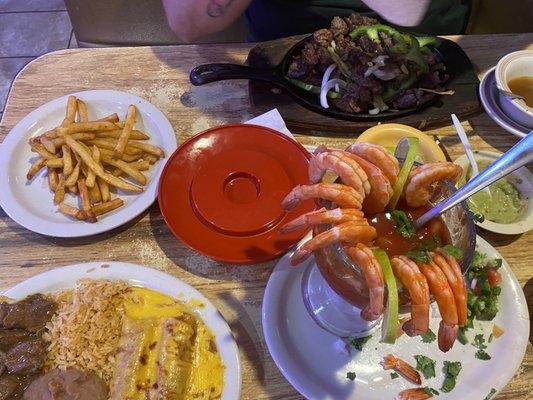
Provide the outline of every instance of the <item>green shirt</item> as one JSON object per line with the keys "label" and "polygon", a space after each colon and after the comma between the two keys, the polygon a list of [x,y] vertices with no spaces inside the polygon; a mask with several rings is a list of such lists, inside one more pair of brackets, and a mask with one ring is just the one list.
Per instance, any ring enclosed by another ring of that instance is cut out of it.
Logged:
{"label": "green shirt", "polygon": [[[345,16],[355,12],[375,18],[382,19],[359,0],[253,0],[246,12],[250,35],[249,41],[264,41],[294,35],[310,33],[322,28],[328,28],[333,16]],[[458,34],[463,33],[466,26],[470,9],[470,0],[432,0],[423,21],[417,26],[409,28],[395,26],[401,30],[437,35],[446,34]],[[395,0],[391,0],[391,6],[394,7]],[[390,25],[396,26],[387,22],[382,21]]]}

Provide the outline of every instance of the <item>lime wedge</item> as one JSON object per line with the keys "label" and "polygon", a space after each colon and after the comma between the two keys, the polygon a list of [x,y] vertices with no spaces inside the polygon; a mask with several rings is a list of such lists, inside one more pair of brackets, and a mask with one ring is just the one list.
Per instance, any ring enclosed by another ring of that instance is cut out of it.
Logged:
{"label": "lime wedge", "polygon": [[373,252],[382,269],[384,276],[388,292],[388,298],[384,313],[384,316],[382,324],[382,331],[381,342],[392,344],[396,341],[399,324],[398,315],[399,304],[398,297],[398,292],[396,282],[389,259],[385,251],[379,248],[374,248]]}
{"label": "lime wedge", "polygon": [[405,185],[407,181],[408,177],[417,155],[419,150],[420,140],[416,137],[408,137],[409,148],[408,152],[398,176],[389,205],[390,210],[394,210],[396,206]]}

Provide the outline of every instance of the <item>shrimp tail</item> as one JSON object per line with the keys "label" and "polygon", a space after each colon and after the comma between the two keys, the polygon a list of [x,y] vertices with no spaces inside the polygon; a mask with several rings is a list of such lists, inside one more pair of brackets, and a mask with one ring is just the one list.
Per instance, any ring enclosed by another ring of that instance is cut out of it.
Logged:
{"label": "shrimp tail", "polygon": [[393,369],[401,375],[412,383],[420,385],[422,382],[420,375],[415,368],[404,361],[398,358],[391,354],[386,355],[381,363],[385,370]]}
{"label": "shrimp tail", "polygon": [[299,248],[301,249],[296,250],[291,257],[291,264],[292,266],[296,266],[306,260],[312,253],[312,251],[304,248]]}
{"label": "shrimp tail", "polygon": [[286,211],[291,211],[295,209],[302,203],[302,199],[298,197],[297,193],[299,186],[297,186],[283,199],[281,204],[282,208]]}
{"label": "shrimp tail", "polygon": [[400,392],[396,398],[398,400],[425,400],[433,397],[433,395],[427,392],[422,388],[413,388],[409,389],[406,389]]}
{"label": "shrimp tail", "polygon": [[320,210],[314,211],[300,216],[291,221],[279,228],[279,232],[283,234],[307,228],[309,227],[309,216],[323,213],[327,209],[321,208]]}
{"label": "shrimp tail", "polygon": [[450,325],[441,320],[439,327],[438,336],[438,345],[439,349],[443,352],[447,352],[452,348],[457,336],[458,329],[458,325]]}

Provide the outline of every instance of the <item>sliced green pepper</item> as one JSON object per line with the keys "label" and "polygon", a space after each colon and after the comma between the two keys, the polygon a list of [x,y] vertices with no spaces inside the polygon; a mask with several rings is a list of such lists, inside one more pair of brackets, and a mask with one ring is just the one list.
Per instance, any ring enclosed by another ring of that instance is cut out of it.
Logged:
{"label": "sliced green pepper", "polygon": [[394,45],[392,49],[394,51],[401,54],[404,54],[405,59],[409,60],[413,62],[418,66],[421,71],[425,72],[429,72],[429,66],[425,58],[420,49],[419,43],[414,36],[405,34],[403,36],[408,50],[405,52],[406,47],[398,44]]}
{"label": "sliced green pepper", "polygon": [[335,51],[333,47],[329,46],[327,49],[331,56],[334,62],[337,66],[343,75],[349,80],[351,80],[351,74],[350,70],[348,66]]}
{"label": "sliced green pepper", "polygon": [[381,43],[380,42],[379,32],[383,32],[395,39],[398,42],[402,42],[404,41],[403,37],[401,33],[395,29],[389,26],[381,24],[377,24],[373,25],[368,25],[360,26],[355,29],[348,34],[353,39],[365,34],[372,40],[377,43]]}
{"label": "sliced green pepper", "polygon": [[[288,78],[288,80],[296,86],[309,92],[315,94],[320,95],[321,89],[320,87],[312,85],[296,79]],[[327,95],[330,98],[339,98],[341,97],[341,93],[330,91],[329,91]]]}

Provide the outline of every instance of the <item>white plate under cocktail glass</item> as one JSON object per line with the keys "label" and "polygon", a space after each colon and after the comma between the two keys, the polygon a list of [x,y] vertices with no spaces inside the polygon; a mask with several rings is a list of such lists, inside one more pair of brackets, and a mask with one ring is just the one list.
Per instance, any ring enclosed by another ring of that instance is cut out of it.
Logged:
{"label": "white plate under cocktail glass", "polygon": [[32,277],[7,290],[3,295],[16,300],[20,300],[31,294],[38,293],[51,293],[63,290],[75,288],[77,281],[84,278],[95,279],[122,280],[132,285],[144,287],[161,292],[183,302],[191,302],[194,311],[205,323],[215,335],[216,344],[225,367],[224,380],[224,388],[221,400],[239,400],[241,385],[241,371],[238,348],[227,323],[213,304],[204,296],[194,288],[182,281],[172,276],[157,270],[133,264],[112,261],[110,262],[92,262],[73,265],[57,268]]}
{"label": "white plate under cocktail glass", "polygon": [[[125,116],[128,106],[132,104],[138,108],[135,128],[145,132],[151,137],[148,143],[158,146],[164,150],[166,156],[145,172],[148,182],[141,194],[118,191],[116,192],[124,201],[125,205],[100,217],[96,223],[89,223],[75,220],[58,212],[48,185],[45,168],[29,183],[26,178],[26,174],[32,162],[37,158],[36,153],[32,153],[27,141],[31,137],[39,135],[59,125],[64,118],[68,95],[52,100],[28,114],[11,130],[0,146],[0,205],[13,220],[28,229],[41,234],[58,237],[77,237],[88,236],[108,231],[133,219],[147,209],[156,200],[159,177],[168,158],[177,147],[176,136],[170,123],[163,113],[152,104],[141,98],[125,92],[110,90],[91,90],[72,94],[87,103],[88,112],[90,120],[101,118],[116,112],[122,120]],[[75,199],[67,193],[65,203],[76,205]]]}
{"label": "white plate under cocktail glass", "polygon": [[[380,400],[394,399],[400,391],[416,386],[402,378],[392,379],[389,371],[384,371],[380,364],[384,355],[391,353],[416,366],[414,355],[424,355],[436,361],[436,378],[423,379],[423,386],[428,386],[440,391],[439,399],[456,399],[483,400],[493,387],[498,392],[511,380],[521,363],[525,353],[529,335],[529,317],[527,305],[522,289],[508,264],[503,260],[500,271],[503,279],[500,300],[500,310],[493,322],[475,322],[475,333],[484,333],[485,339],[489,336],[494,322],[506,332],[501,337],[492,341],[486,350],[491,356],[491,360],[483,361],[475,358],[476,348],[470,344],[464,345],[457,342],[449,353],[442,353],[437,346],[437,342],[423,343],[420,337],[411,338],[404,334],[392,345],[379,343],[380,330],[375,331],[360,353],[352,349],[349,355],[340,350],[338,337],[319,327],[311,317],[304,303],[302,293],[302,280],[308,268],[316,268],[313,258],[297,267],[290,266],[290,252],[278,262],[268,282],[263,302],[262,319],[265,338],[269,351],[278,367],[287,380],[305,397],[314,400],[336,400],[351,399]],[[440,388],[444,378],[442,367],[445,360],[462,362],[462,367],[455,389],[449,393],[443,393]],[[477,237],[477,249],[491,258],[503,258],[487,241]],[[432,304],[430,327],[436,334],[440,317],[437,308]],[[355,372],[356,376],[354,382],[346,378],[347,372]],[[471,340],[474,333],[468,332]]]}

